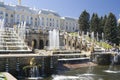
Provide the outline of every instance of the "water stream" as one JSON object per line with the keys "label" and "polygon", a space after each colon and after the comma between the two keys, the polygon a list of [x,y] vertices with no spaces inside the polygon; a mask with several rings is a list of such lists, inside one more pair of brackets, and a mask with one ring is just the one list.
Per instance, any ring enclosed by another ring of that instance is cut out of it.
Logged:
{"label": "water stream", "polygon": [[59,49],[59,31],[55,29],[54,28],[52,32],[52,30],[50,31],[49,32],[49,50]]}
{"label": "water stream", "polygon": [[116,62],[117,64],[118,60],[119,54],[115,54],[117,55],[114,55],[110,65],[107,71],[106,69],[104,72],[111,73],[120,73],[120,70],[117,69],[115,65]]}
{"label": "water stream", "polygon": [[[94,66],[92,72],[91,70],[90,74],[95,74],[93,75],[85,75],[83,74],[87,72],[85,71],[89,68],[87,67],[83,67],[79,69],[72,70],[64,72],[59,74],[53,75],[50,77],[44,80],[120,80],[120,76],[119,78],[120,74],[119,73],[113,74],[115,73],[110,73],[102,72],[108,68],[108,66]],[[120,71],[120,66],[116,66],[118,71],[119,69]]]}

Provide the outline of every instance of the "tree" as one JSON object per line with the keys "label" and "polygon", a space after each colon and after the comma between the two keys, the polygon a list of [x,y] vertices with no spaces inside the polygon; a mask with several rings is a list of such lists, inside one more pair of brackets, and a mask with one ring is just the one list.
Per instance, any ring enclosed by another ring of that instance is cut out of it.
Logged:
{"label": "tree", "polygon": [[97,14],[93,13],[90,23],[90,29],[91,31],[89,32],[94,32],[95,33],[95,37],[98,31],[99,33],[100,27],[100,20]]}
{"label": "tree", "polygon": [[115,15],[113,13],[109,13],[107,20],[106,20],[104,29],[105,39],[112,43],[117,43],[117,21]]}
{"label": "tree", "polygon": [[105,23],[107,19],[107,18],[106,14],[104,17],[101,16],[99,24],[99,30],[98,31],[99,35],[99,39],[102,39],[102,34],[104,31]]}
{"label": "tree", "polygon": [[81,32],[84,31],[86,33],[89,29],[89,20],[90,16],[88,12],[85,10],[81,13],[81,14],[78,21],[79,25],[79,28]]}
{"label": "tree", "polygon": [[107,19],[107,15],[105,15],[102,21],[102,22],[103,30]]}
{"label": "tree", "polygon": [[120,24],[119,22],[117,29],[117,43],[118,41],[117,45],[119,45],[120,43],[120,33],[119,35],[120,31]]}

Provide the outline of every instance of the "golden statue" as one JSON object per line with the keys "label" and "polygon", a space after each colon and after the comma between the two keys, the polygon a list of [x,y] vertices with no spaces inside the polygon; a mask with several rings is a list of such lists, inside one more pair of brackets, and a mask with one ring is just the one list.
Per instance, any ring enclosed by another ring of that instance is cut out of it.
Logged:
{"label": "golden statue", "polygon": [[35,58],[32,58],[30,61],[30,66],[35,66],[36,64]]}
{"label": "golden statue", "polygon": [[18,0],[18,4],[21,5],[21,0]]}

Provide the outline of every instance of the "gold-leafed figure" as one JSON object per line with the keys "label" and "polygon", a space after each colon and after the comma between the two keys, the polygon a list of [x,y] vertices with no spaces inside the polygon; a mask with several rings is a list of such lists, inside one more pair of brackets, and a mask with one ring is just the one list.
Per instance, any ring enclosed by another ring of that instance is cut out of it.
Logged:
{"label": "gold-leafed figure", "polygon": [[21,0],[18,0],[18,4],[21,5]]}
{"label": "gold-leafed figure", "polygon": [[30,61],[30,66],[35,66],[36,64],[35,58],[32,58]]}

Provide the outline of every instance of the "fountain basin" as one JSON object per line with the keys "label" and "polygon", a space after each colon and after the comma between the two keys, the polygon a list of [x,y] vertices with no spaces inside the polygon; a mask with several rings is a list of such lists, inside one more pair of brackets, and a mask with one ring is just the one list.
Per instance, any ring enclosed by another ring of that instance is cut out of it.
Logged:
{"label": "fountain basin", "polygon": [[26,78],[26,80],[42,80],[44,78],[40,77],[30,77]]}

